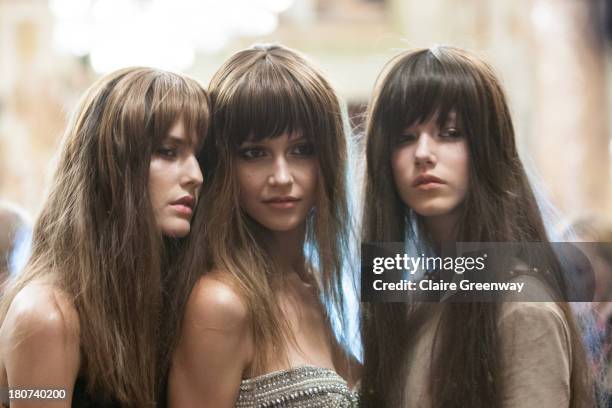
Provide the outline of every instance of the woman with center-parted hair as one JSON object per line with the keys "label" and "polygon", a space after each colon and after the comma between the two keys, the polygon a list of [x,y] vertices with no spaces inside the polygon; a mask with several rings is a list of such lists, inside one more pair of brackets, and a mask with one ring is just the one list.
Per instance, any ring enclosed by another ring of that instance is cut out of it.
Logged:
{"label": "woman with center-parted hair", "polygon": [[341,273],[343,256],[347,243],[349,221],[345,187],[347,144],[341,106],[327,80],[297,52],[278,45],[262,45],[243,50],[230,57],[214,75],[209,86],[212,107],[211,134],[204,149],[207,182],[201,196],[206,211],[195,216],[191,247],[187,250],[185,263],[176,266],[192,274],[192,283],[171,296],[179,302],[173,309],[184,318],[169,370],[168,400],[170,407],[234,407],[271,406],[352,407],[357,399],[350,389],[356,379],[357,367],[334,337],[325,304],[342,309]]}
{"label": "woman with center-parted hair", "polygon": [[[0,386],[12,389],[10,408],[47,406],[62,407],[151,407],[157,404],[158,354],[163,354],[159,337],[163,275],[181,247],[181,238],[188,234],[202,176],[196,156],[208,130],[208,98],[204,89],[193,79],[173,73],[147,68],[127,68],[104,76],[87,91],[75,111],[67,128],[49,194],[35,223],[31,256],[22,274],[10,284],[1,305],[0,350]],[[50,390],[55,400],[22,399],[21,389]]]}
{"label": "woman with center-parted hair", "polygon": [[[512,121],[503,91],[491,68],[472,54],[453,47],[434,47],[400,54],[389,63],[379,79],[369,109],[366,152],[367,164],[362,238],[366,242],[402,242],[425,253],[439,255],[442,242],[514,242],[519,243],[540,242],[545,253],[551,253],[539,208],[517,152]],[[364,374],[362,382],[362,398],[365,407],[517,407],[593,407],[593,395],[581,336],[568,303],[556,303],[552,300],[564,297],[556,291],[564,287],[559,263],[552,257],[546,272],[536,277],[522,276],[539,296],[531,298],[540,302],[472,302],[454,303],[452,299],[436,304],[411,301],[404,303],[364,303],[362,311],[362,333],[364,345]],[[509,264],[513,273],[531,267],[518,257]]]}

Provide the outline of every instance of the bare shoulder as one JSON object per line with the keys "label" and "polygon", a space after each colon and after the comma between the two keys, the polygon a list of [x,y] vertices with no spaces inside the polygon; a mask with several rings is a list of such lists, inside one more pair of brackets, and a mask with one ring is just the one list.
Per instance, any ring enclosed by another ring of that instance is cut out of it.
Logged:
{"label": "bare shoulder", "polygon": [[208,272],[197,281],[193,289],[187,304],[185,314],[185,320],[198,325],[222,330],[240,330],[245,328],[250,322],[250,316],[248,307],[246,301],[233,284],[227,272],[218,270],[213,270]]}
{"label": "bare shoulder", "polygon": [[[13,300],[0,330],[0,363],[6,376],[8,386],[18,385],[22,387],[51,387],[68,389],[70,395],[80,367],[80,343],[78,314],[69,296],[57,288],[46,284],[30,283],[19,292]],[[70,405],[70,399],[66,399],[66,404]]]}
{"label": "bare shoulder", "polygon": [[187,303],[179,341],[174,352],[168,383],[168,406],[173,407],[193,406],[218,407],[227,407],[234,406],[244,372],[252,360],[253,350],[250,313],[246,303],[229,278],[229,274],[219,271],[209,271],[196,282]]}
{"label": "bare shoulder", "polygon": [[49,284],[33,282],[23,288],[15,297],[10,306],[5,319],[0,330],[0,339],[5,343],[17,338],[22,340],[29,339],[39,339],[45,342],[53,340],[69,343],[78,342],[79,336],[79,321],[77,312],[68,295],[60,289]]}

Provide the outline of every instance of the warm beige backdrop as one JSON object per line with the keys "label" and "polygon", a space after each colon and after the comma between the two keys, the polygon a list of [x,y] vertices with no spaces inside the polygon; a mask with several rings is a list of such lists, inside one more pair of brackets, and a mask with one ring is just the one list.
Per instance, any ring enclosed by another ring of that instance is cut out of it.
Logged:
{"label": "warm beige backdrop", "polygon": [[[557,207],[567,219],[586,214],[612,214],[612,190],[609,112],[611,88],[610,47],[596,31],[598,0],[295,0],[289,9],[279,14],[279,24],[273,33],[260,37],[235,35],[218,51],[197,51],[193,64],[184,70],[206,83],[214,71],[229,54],[256,41],[276,41],[300,50],[312,57],[331,78],[356,116],[367,102],[377,74],[388,59],[400,49],[450,43],[476,51],[493,64],[507,89],[522,151]],[[80,94],[99,74],[92,69],[88,57],[75,57],[57,50],[53,34],[57,20],[46,0],[0,0],[0,198],[18,203],[34,214],[40,204],[67,113],[73,108]],[[181,20],[169,20],[167,24],[181,24]],[[207,15],[202,15],[202,24],[207,24]]]}

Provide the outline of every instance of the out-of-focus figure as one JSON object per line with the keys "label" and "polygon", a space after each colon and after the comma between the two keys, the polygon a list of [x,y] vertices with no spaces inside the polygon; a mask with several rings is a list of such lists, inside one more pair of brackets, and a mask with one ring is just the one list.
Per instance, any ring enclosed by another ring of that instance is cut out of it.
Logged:
{"label": "out-of-focus figure", "polygon": [[582,242],[579,246],[588,258],[592,268],[595,280],[595,287],[592,306],[597,320],[597,335],[601,353],[601,367],[595,367],[603,376],[603,386],[608,405],[612,407],[612,220],[594,216],[580,218],[572,223],[571,228],[573,234]]}
{"label": "out-of-focus figure", "polygon": [[593,299],[595,308],[600,312],[611,308],[612,302],[612,221],[600,217],[591,216],[578,219],[572,225],[572,229],[578,240],[589,244],[580,246],[588,257],[591,263],[595,277],[595,289]]}
{"label": "out-of-focus figure", "polygon": [[11,203],[4,201],[0,201],[0,294],[3,290],[4,284],[11,275],[17,274],[24,264],[29,252],[29,245],[31,234],[31,224],[30,219],[25,210]]}

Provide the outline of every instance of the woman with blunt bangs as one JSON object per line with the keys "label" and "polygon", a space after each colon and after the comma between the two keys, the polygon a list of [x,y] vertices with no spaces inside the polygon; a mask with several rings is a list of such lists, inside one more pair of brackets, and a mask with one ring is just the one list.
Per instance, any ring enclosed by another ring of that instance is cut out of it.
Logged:
{"label": "woman with blunt bangs", "polygon": [[350,387],[356,382],[354,362],[336,341],[324,305],[331,304],[341,312],[343,299],[340,277],[349,224],[345,186],[347,145],[341,106],[327,80],[297,52],[277,45],[260,45],[233,54],[213,76],[209,88],[213,110],[211,132],[205,150],[205,164],[208,180],[202,192],[204,211],[194,219],[193,245],[186,253],[190,256],[180,268],[193,272],[193,286],[172,297],[178,300],[189,298],[178,310],[184,310],[180,339],[176,345],[170,370],[168,399],[170,406],[227,407],[277,406],[350,407],[357,403]]}
{"label": "woman with blunt bangs", "polygon": [[[35,223],[31,256],[24,271],[10,286],[2,302],[0,337],[0,384],[4,388],[65,390],[65,399],[44,403],[59,407],[151,407],[156,405],[158,338],[163,272],[180,248],[180,239],[189,233],[191,218],[203,175],[195,155],[204,139],[208,125],[208,96],[195,80],[173,73],[147,68],[129,68],[114,72],[98,80],[82,98],[67,128],[49,194]],[[38,407],[42,401],[10,399],[11,408]],[[9,406],[8,396],[4,395],[4,405]]]}
{"label": "woman with blunt bangs", "polygon": [[[517,152],[512,121],[503,91],[491,68],[476,57],[460,49],[447,46],[402,53],[390,62],[379,80],[369,110],[367,130],[367,167],[363,224],[363,242],[403,242],[436,254],[442,242],[548,242],[540,211]],[[581,337],[568,304],[552,302],[548,302],[390,303],[364,303],[362,311],[362,333],[364,344],[364,374],[362,382],[362,398],[365,407],[391,407],[589,407],[593,405],[592,391]],[[539,284],[545,293],[559,286],[558,268],[550,281],[543,279]]]}

